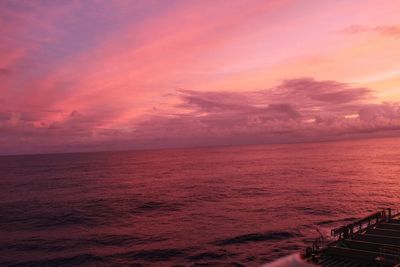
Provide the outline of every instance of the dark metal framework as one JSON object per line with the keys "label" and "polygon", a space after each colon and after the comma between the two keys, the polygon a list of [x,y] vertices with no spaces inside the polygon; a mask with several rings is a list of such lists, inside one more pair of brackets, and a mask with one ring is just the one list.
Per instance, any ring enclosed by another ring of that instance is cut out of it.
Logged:
{"label": "dark metal framework", "polygon": [[354,266],[373,267],[379,267],[383,266],[392,267],[400,267],[400,213],[396,210],[387,208],[344,226],[336,228],[331,230],[331,236],[335,240],[323,247],[313,245],[311,248],[307,248],[305,258],[321,266],[338,267]]}

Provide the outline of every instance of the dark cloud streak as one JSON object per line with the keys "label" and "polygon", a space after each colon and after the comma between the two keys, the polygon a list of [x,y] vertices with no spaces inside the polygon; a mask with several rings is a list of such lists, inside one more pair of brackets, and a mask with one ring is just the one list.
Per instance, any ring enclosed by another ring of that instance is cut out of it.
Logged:
{"label": "dark cloud streak", "polygon": [[369,104],[374,100],[373,91],[367,88],[357,87],[335,81],[319,81],[307,77],[303,78],[285,80],[279,85],[274,88],[252,92],[209,92],[189,90],[178,90],[178,96],[181,102],[177,107],[182,109],[182,114],[175,116],[159,116],[151,118],[137,126],[140,136],[155,136],[159,138],[174,138],[195,139],[205,136],[218,138],[216,137],[224,136],[233,143],[241,143],[247,139],[251,140],[256,135],[261,142],[274,142],[281,139],[277,135],[286,134],[289,141],[302,137],[308,137],[316,139],[332,136],[384,131],[388,129],[400,129],[400,122],[397,104],[382,103],[373,105]]}
{"label": "dark cloud streak", "polygon": [[356,34],[368,32],[372,32],[377,33],[384,36],[399,37],[400,37],[400,26],[394,25],[385,25],[372,27],[359,25],[353,25],[343,30],[342,32],[348,34]]}

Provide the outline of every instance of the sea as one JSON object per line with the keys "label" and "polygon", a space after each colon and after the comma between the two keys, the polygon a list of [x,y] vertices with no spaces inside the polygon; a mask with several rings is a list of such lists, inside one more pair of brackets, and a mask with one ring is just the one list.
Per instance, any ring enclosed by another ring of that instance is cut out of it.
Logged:
{"label": "sea", "polygon": [[329,238],[330,229],[350,222],[386,207],[400,208],[400,138],[384,138],[315,143],[262,145],[227,147],[108,152],[0,156],[0,266],[258,266],[290,254],[302,251],[321,235]]}

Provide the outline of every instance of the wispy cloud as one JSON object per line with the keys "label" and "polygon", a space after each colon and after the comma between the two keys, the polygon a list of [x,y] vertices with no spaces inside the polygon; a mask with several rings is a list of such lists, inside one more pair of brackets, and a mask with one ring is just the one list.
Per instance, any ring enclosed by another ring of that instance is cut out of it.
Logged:
{"label": "wispy cloud", "polygon": [[[385,1],[385,6],[373,1],[356,0],[352,2],[310,1],[301,4],[290,0],[268,1],[255,0],[209,1],[93,1],[17,1],[3,0],[0,4],[0,154],[24,149],[31,151],[60,150],[87,147],[141,147],[254,142],[283,142],[306,137],[315,140],[330,135],[335,136],[372,131],[377,132],[397,127],[397,119],[390,114],[397,114],[397,104],[383,104],[385,100],[400,101],[400,96],[395,92],[399,84],[395,77],[400,59],[398,33],[400,5],[394,0]],[[367,12],[357,12],[361,3]],[[336,34],[341,28],[349,34]],[[348,81],[358,81],[363,84],[352,84]]]}
{"label": "wispy cloud", "polygon": [[375,27],[367,26],[357,25],[353,25],[343,30],[344,33],[353,34],[355,34],[367,32],[377,33],[381,35],[388,36],[396,37],[400,37],[400,26],[395,25],[391,25],[373,26]]}

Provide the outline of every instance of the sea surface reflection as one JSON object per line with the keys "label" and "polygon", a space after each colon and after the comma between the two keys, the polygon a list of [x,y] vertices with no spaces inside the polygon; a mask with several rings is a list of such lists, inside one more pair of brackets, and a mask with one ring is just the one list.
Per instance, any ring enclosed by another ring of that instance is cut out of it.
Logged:
{"label": "sea surface reflection", "polygon": [[213,266],[256,266],[302,249],[318,235],[317,228],[326,234],[333,227],[388,206],[400,207],[400,138],[305,144],[271,145],[127,152],[108,152],[0,157],[0,265],[36,266],[76,265],[95,266],[125,265],[136,266],[194,266],[202,264]]}

